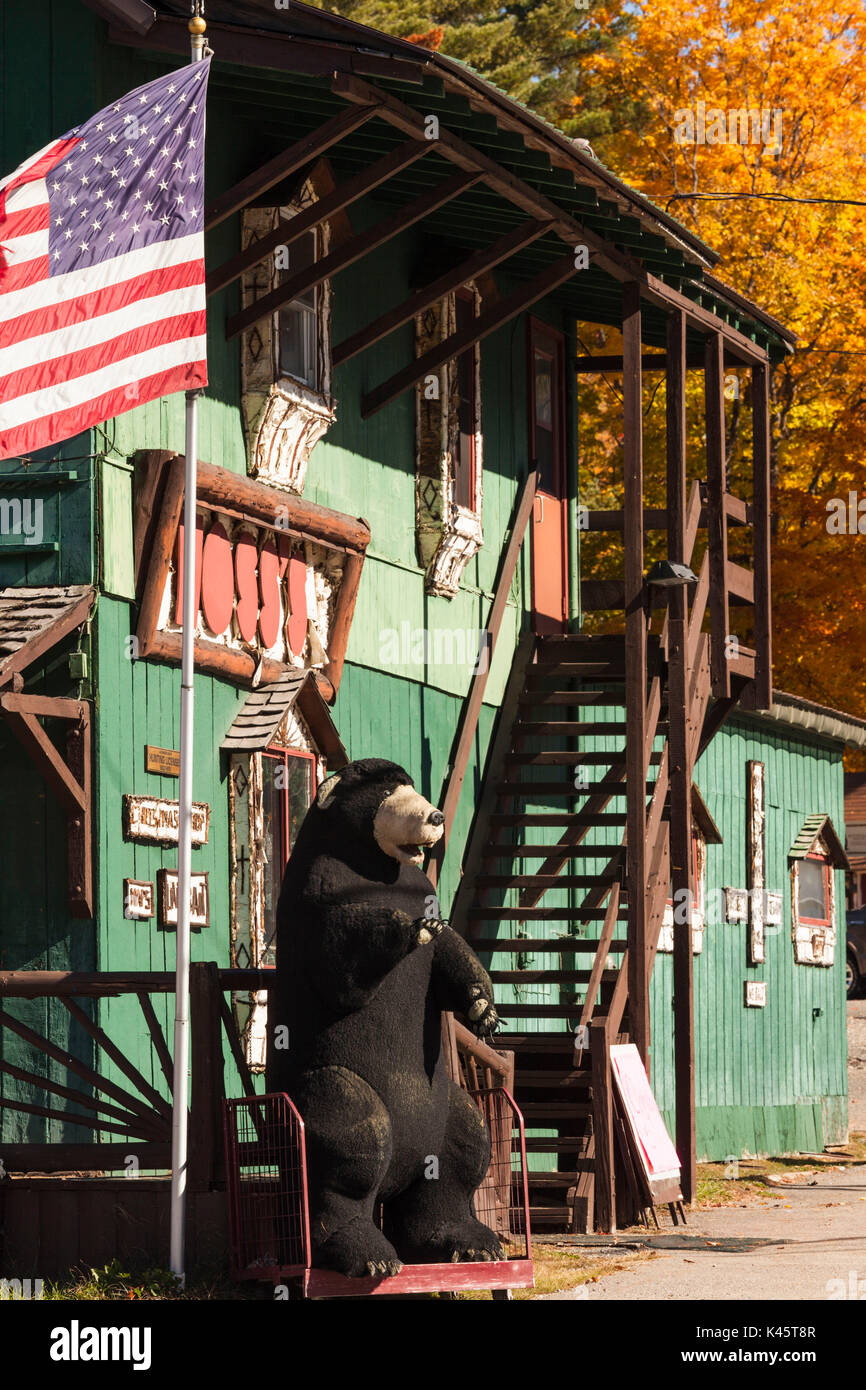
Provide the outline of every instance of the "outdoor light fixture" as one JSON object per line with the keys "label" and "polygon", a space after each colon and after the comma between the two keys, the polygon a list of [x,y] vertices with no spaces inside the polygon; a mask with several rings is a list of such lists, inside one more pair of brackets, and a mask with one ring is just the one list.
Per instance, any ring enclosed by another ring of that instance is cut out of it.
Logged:
{"label": "outdoor light fixture", "polygon": [[666,560],[661,560],[654,563],[646,577],[647,584],[662,587],[674,587],[682,585],[698,584],[698,577],[687,565]]}

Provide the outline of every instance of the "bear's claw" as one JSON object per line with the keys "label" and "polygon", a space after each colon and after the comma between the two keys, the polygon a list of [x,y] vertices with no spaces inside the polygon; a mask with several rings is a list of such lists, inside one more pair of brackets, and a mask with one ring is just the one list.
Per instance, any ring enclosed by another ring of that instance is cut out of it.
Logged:
{"label": "bear's claw", "polygon": [[393,1277],[399,1274],[403,1268],[403,1264],[399,1260],[383,1261],[371,1261],[367,1261],[367,1272],[372,1277]]}

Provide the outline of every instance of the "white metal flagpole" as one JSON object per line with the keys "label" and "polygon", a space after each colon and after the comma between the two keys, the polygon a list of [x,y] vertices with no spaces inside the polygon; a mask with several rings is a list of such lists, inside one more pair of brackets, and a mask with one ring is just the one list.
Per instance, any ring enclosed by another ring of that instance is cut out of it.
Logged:
{"label": "white metal flagpole", "polygon": [[[170,1213],[170,1268],[183,1283],[185,1276],[185,1232],[188,1130],[190,911],[192,828],[192,787],[194,752],[194,667],[196,548],[198,398],[200,389],[186,392],[183,604],[180,751],[178,882],[173,1078],[171,1206]],[[201,0],[193,0],[193,17],[190,22],[193,62],[204,58],[205,32]]]}

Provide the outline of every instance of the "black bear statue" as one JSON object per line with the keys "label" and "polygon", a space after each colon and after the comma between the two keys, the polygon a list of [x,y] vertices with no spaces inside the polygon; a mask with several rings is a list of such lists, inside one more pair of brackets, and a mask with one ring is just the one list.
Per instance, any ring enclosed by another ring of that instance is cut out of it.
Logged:
{"label": "black bear statue", "polygon": [[455,1011],[479,1037],[491,1035],[497,1023],[490,978],[463,939],[441,919],[435,891],[421,867],[424,853],[442,834],[443,815],[416,791],[409,775],[395,763],[373,758],[352,762],[324,782],[304,820],[288,862],[278,907],[275,989],[269,994],[268,1089],[286,1091],[301,1111],[306,1131],[313,1264],[353,1277],[397,1274],[404,1263],[501,1259],[498,1237],[473,1214],[472,1199],[490,1164],[490,1140],[478,1106],[447,1075],[441,1044],[441,1011]]}

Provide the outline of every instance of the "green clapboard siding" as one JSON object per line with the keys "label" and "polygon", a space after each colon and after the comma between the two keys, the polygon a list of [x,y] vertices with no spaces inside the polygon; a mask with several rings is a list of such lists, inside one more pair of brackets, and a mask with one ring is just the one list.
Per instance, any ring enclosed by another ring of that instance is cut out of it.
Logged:
{"label": "green clapboard siding", "polygon": [[[789,850],[808,814],[827,811],[840,835],[844,830],[842,749],[785,725],[738,717],[723,726],[698,763],[695,780],[723,837],[723,844],[708,846],[707,888],[710,907],[702,954],[694,957],[697,1137],[700,1159],[820,1149],[825,1143],[845,1141],[847,1130],[844,873],[836,875],[837,931],[836,961],[832,969],[795,964],[792,939]],[[716,906],[718,888],[746,885],[746,762],[763,760],[766,770],[766,888],[783,893],[784,925],[767,929],[765,965],[748,965],[746,923],[725,923]],[[659,1104],[673,1129],[674,1107],[672,957],[658,955],[652,986],[652,1078]],[[767,1007],[746,1009],[743,1000],[746,979],[767,981]]]}

